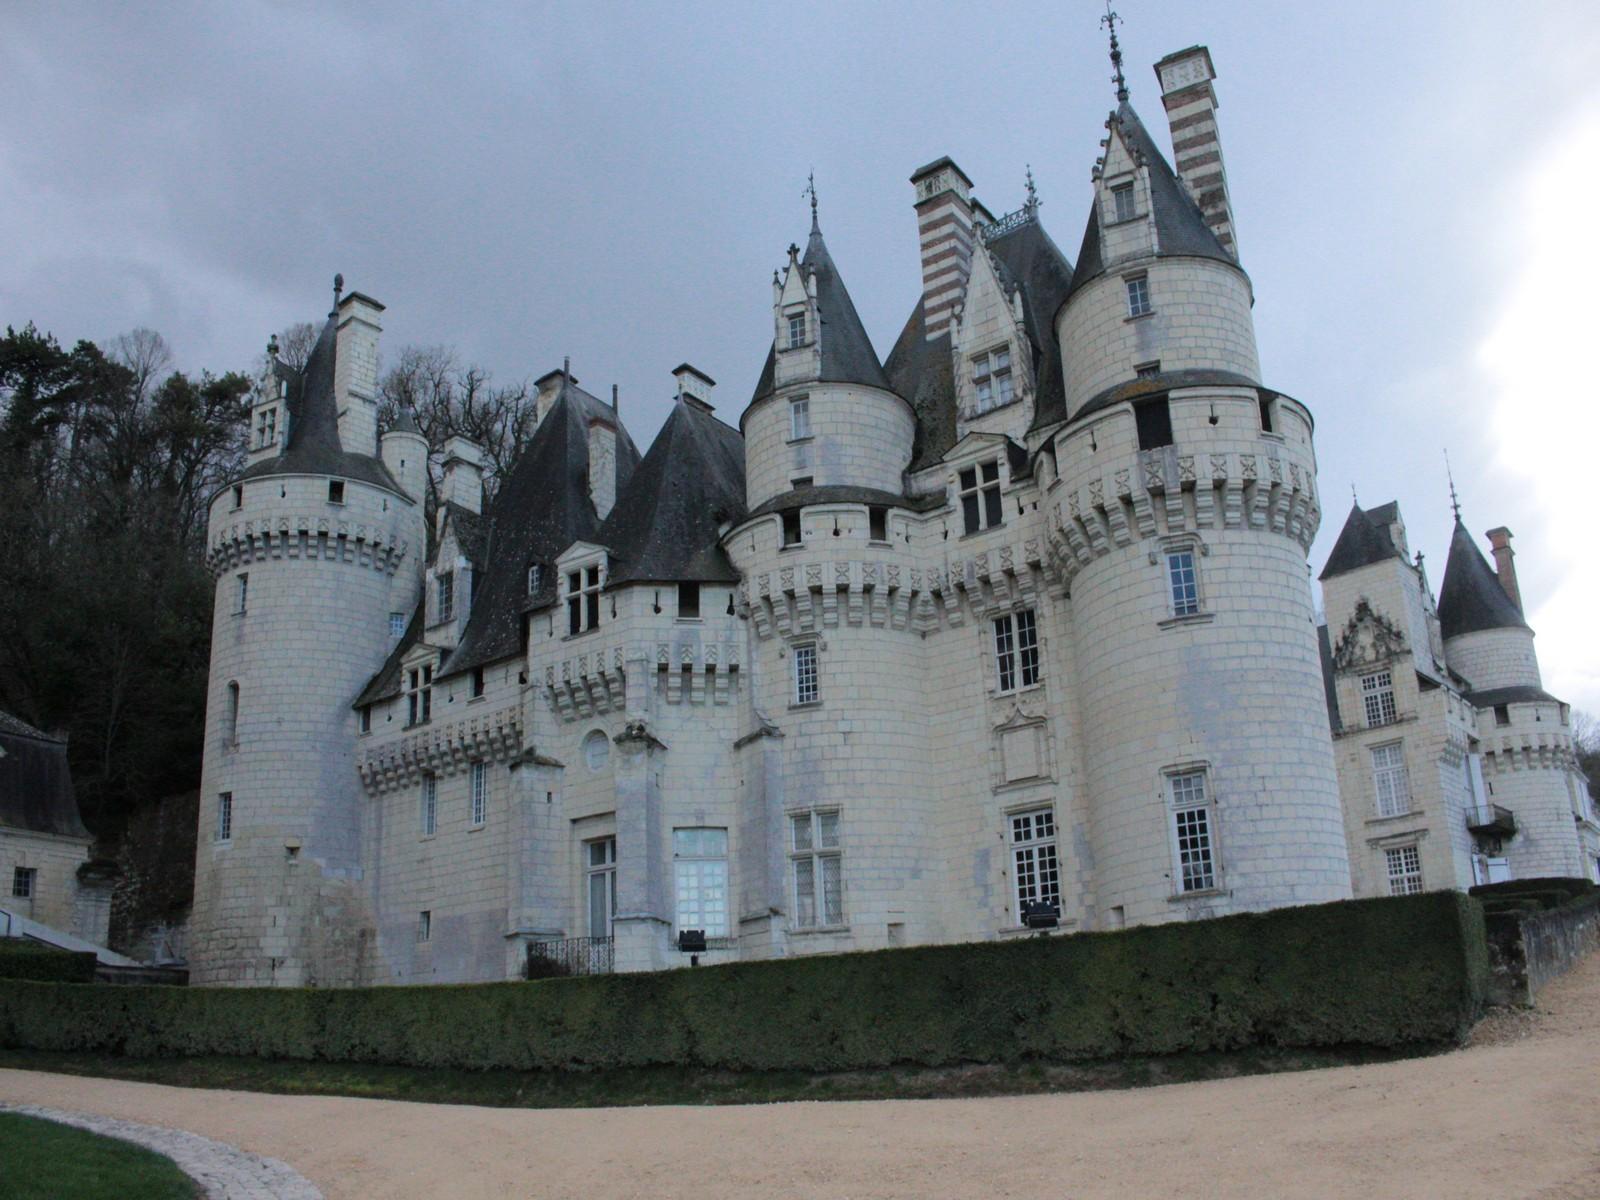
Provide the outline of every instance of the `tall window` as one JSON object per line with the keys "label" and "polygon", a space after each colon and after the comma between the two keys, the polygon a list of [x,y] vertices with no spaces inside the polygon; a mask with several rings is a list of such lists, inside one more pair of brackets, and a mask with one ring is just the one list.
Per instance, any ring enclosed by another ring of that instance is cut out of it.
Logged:
{"label": "tall window", "polygon": [[1038,642],[1035,615],[1032,610],[1025,609],[1013,614],[1006,614],[993,621],[997,669],[998,691],[1005,692],[1036,685],[1040,678]]}
{"label": "tall window", "polygon": [[1004,346],[977,357],[972,361],[972,373],[978,412],[982,413],[1010,403],[1014,398],[1011,358],[1009,346]]}
{"label": "tall window", "polygon": [[1134,188],[1132,182],[1115,186],[1111,190],[1114,209],[1114,220],[1119,222],[1132,219],[1135,215],[1135,207]]}
{"label": "tall window", "polygon": [[1046,903],[1060,908],[1060,885],[1053,809],[1047,807],[1030,812],[1015,814],[1010,818],[1017,919],[1021,923],[1027,904]]}
{"label": "tall window", "polygon": [[248,573],[241,573],[236,576],[235,603],[234,614],[243,614],[247,611],[248,595]]}
{"label": "tall window", "polygon": [[1370,727],[1384,726],[1395,722],[1397,715],[1393,691],[1391,672],[1385,670],[1361,677],[1361,690],[1366,724]]}
{"label": "tall window", "polygon": [[1390,895],[1408,895],[1422,893],[1423,885],[1419,851],[1416,845],[1385,849],[1385,855]]}
{"label": "tall window", "polygon": [[260,409],[257,414],[256,435],[256,448],[261,449],[269,447],[275,444],[277,439],[277,411],[275,406],[270,406]]}
{"label": "tall window", "polygon": [[475,827],[485,824],[488,796],[488,764],[481,762],[472,763],[470,775],[470,824]]}
{"label": "tall window", "polygon": [[469,676],[469,698],[474,699],[483,697],[485,693],[485,671],[482,666],[472,667]]}
{"label": "tall window", "polygon": [[229,792],[219,793],[215,834],[216,841],[227,841],[231,839],[232,823],[233,793]]}
{"label": "tall window", "polygon": [[454,571],[439,572],[436,578],[436,608],[437,614],[436,623],[444,623],[454,619]]}
{"label": "tall window", "polygon": [[530,596],[538,592],[542,583],[542,566],[536,563],[528,566],[527,571],[527,591]]}
{"label": "tall window", "polygon": [[422,836],[433,836],[437,829],[437,777],[427,774],[422,780],[419,816],[419,829]]}
{"label": "tall window", "polygon": [[407,677],[408,726],[426,722],[431,719],[431,688],[433,669],[431,663],[409,671]]}
{"label": "tall window", "polygon": [[416,939],[419,943],[428,942],[431,938],[431,910],[421,910],[418,915],[418,919]]}
{"label": "tall window", "polygon": [[12,897],[19,899],[32,899],[36,893],[36,883],[37,869],[25,867],[14,867]]}
{"label": "tall window", "polygon": [[238,722],[240,698],[240,685],[235,681],[230,681],[227,686],[225,727],[224,734],[226,744],[235,747],[238,743]]}
{"label": "tall window", "polygon": [[709,937],[729,937],[728,878],[728,837],[726,828],[681,828],[673,831],[676,914],[677,930],[701,930]]}
{"label": "tall window", "polygon": [[1166,557],[1171,609],[1174,616],[1194,615],[1200,611],[1198,596],[1195,556],[1191,549],[1168,552]]}
{"label": "tall window", "polygon": [[597,627],[600,622],[600,591],[601,585],[599,564],[567,573],[568,596],[569,634],[575,635]]}
{"label": "tall window", "polygon": [[795,644],[791,649],[794,703],[800,705],[816,703],[820,698],[817,656],[817,645],[811,642]]}
{"label": "tall window", "polygon": [[792,348],[800,346],[806,342],[806,316],[804,311],[787,314],[787,323],[788,347]]}
{"label": "tall window", "polygon": [[1375,789],[1377,814],[1381,817],[1399,816],[1411,810],[1409,787],[1402,742],[1373,747],[1370,751]]}
{"label": "tall window", "polygon": [[844,921],[842,898],[842,855],[840,839],[840,814],[837,809],[796,814],[791,817],[791,859],[794,887],[794,924],[796,928],[843,925]]}
{"label": "tall window", "polygon": [[965,533],[970,534],[1002,524],[1003,516],[998,460],[991,460],[960,471],[958,477]]}
{"label": "tall window", "polygon": [[684,620],[699,619],[701,614],[700,605],[700,584],[696,582],[682,582],[677,585],[677,617]]}
{"label": "tall window", "polygon": [[1141,275],[1125,280],[1127,297],[1128,316],[1137,317],[1153,312],[1148,277]]}
{"label": "tall window", "polygon": [[781,515],[782,527],[782,546],[787,547],[800,545],[802,541],[801,513],[797,510],[786,511]]}
{"label": "tall window", "polygon": [[586,879],[589,937],[611,937],[616,907],[616,838],[609,837],[585,843]]}
{"label": "tall window", "polygon": [[1216,885],[1215,853],[1212,810],[1207,796],[1205,772],[1194,771],[1168,776],[1168,787],[1173,812],[1179,891],[1185,893],[1213,889]]}
{"label": "tall window", "polygon": [[358,730],[360,734],[370,734],[371,730],[371,722],[372,710],[370,705],[363,705],[358,710]]}
{"label": "tall window", "polygon": [[812,437],[812,432],[809,410],[809,397],[799,397],[790,401],[791,435],[791,440],[799,440]]}

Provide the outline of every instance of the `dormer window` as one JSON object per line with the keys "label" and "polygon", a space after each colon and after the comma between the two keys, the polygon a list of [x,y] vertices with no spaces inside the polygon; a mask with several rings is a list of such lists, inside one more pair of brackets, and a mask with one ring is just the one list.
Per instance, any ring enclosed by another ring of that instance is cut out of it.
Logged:
{"label": "dormer window", "polygon": [[970,534],[1001,525],[1003,520],[1003,511],[997,459],[981,463],[959,472],[959,494],[962,507],[965,533]]}
{"label": "dormer window", "polygon": [[567,576],[569,635],[576,635],[598,627],[600,623],[600,604],[601,572],[598,564],[569,572]]}
{"label": "dormer window", "polygon": [[410,669],[407,674],[407,725],[414,725],[428,722],[431,718],[431,688],[433,676],[433,668],[431,663]]}
{"label": "dormer window", "polygon": [[809,410],[809,396],[796,397],[790,401],[791,439],[797,441],[812,437],[812,431]]}
{"label": "dormer window", "polygon": [[1112,187],[1111,191],[1114,213],[1114,221],[1119,222],[1130,220],[1136,215],[1133,183],[1130,182]]}
{"label": "dormer window", "polygon": [[806,315],[804,310],[787,314],[788,349],[802,346],[806,340]]}
{"label": "dormer window", "polygon": [[436,607],[437,615],[436,624],[451,621],[454,617],[454,571],[440,572],[436,577]]}
{"label": "dormer window", "polygon": [[977,412],[982,413],[1011,403],[1014,397],[1010,350],[1008,346],[1002,346],[986,354],[980,355],[973,360],[972,374],[976,397]]}
{"label": "dormer window", "polygon": [[528,567],[527,574],[527,591],[530,596],[537,594],[542,584],[542,567],[538,564],[533,564]]}
{"label": "dormer window", "polygon": [[277,411],[276,406],[268,406],[260,409],[257,415],[256,430],[256,449],[265,449],[275,444],[277,435]]}

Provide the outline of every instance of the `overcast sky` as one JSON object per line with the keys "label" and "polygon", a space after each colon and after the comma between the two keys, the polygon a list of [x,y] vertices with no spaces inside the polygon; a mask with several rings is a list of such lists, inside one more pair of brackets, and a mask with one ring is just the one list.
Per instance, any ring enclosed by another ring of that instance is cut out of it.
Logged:
{"label": "overcast sky", "polygon": [[[620,383],[623,418],[643,447],[667,414],[672,367],[686,359],[716,377],[719,415],[737,421],[770,343],[770,273],[808,226],[802,187],[814,167],[828,243],[881,356],[886,354],[919,293],[910,171],[945,153],[957,159],[993,212],[1019,207],[1031,163],[1052,237],[1075,256],[1090,200],[1089,174],[1113,97],[1095,3],[613,4],[53,4],[0,0],[0,321],[99,341],[143,324],[163,332],[185,369],[249,368],[271,332],[327,312],[334,272],[387,304],[385,345],[448,343],[504,381],[535,377],[571,355],[574,373],[597,395]],[[1600,74],[1600,7],[1592,1],[1207,4],[1122,0],[1131,99],[1155,132],[1165,125],[1151,63],[1197,41],[1211,46],[1242,262],[1253,278],[1264,381],[1307,402],[1315,413],[1325,524],[1311,558],[1319,570],[1357,490],[1366,507],[1397,498],[1438,589],[1451,523],[1442,452],[1448,445],[1469,528],[1509,525],[1548,688],[1600,713],[1599,563],[1591,523],[1600,395],[1584,350],[1600,336]]]}

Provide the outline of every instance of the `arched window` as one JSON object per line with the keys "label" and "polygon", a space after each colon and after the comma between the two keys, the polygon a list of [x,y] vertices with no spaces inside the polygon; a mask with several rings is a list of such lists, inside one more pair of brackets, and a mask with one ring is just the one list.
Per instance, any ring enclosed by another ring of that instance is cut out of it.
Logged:
{"label": "arched window", "polygon": [[225,740],[228,745],[238,745],[238,721],[240,697],[240,687],[236,681],[230,681],[227,686],[227,705],[225,731]]}

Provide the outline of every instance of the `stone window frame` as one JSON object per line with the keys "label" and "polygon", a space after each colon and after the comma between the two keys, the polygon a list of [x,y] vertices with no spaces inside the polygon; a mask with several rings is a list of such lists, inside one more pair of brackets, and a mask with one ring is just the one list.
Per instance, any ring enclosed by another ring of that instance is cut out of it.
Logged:
{"label": "stone window frame", "polygon": [[570,564],[563,570],[561,586],[562,599],[567,611],[568,637],[579,637],[598,629],[602,623],[600,598],[608,578],[605,559],[601,556]]}
{"label": "stone window frame", "polygon": [[[1036,902],[1055,903],[1058,915],[1062,912],[1059,831],[1053,802],[1006,812],[1007,831],[1006,839],[1010,852],[1013,912],[1018,927],[1024,923],[1024,906]],[[1024,851],[1029,859],[1027,870],[1035,877],[1028,894],[1024,895]],[[1038,831],[1041,816],[1048,820],[1048,830]],[[1019,838],[1020,828],[1025,822],[1028,836]],[[1048,851],[1047,866],[1042,856]]]}
{"label": "stone window frame", "polygon": [[260,450],[269,448],[277,443],[277,403],[260,406],[257,412],[254,449]]}
{"label": "stone window frame", "polygon": [[1124,282],[1127,311],[1126,320],[1138,320],[1154,314],[1152,290],[1147,270],[1122,276]]}
{"label": "stone window frame", "polygon": [[789,443],[808,441],[814,437],[810,409],[810,395],[808,393],[789,398],[788,404],[790,422]]}
{"label": "stone window frame", "polygon": [[1036,610],[1030,606],[993,616],[991,623],[992,644],[996,674],[994,696],[1012,695],[1043,685],[1042,647]]}
{"label": "stone window frame", "polygon": [[[709,940],[730,938],[732,926],[729,828],[725,826],[695,825],[672,828],[674,929],[680,933],[687,929],[700,929]],[[698,846],[679,838],[678,834],[701,834],[721,833],[721,853],[709,852],[703,844]],[[707,901],[705,893],[714,892],[719,886],[721,902],[721,925],[715,928],[706,918]],[[689,886],[702,893],[686,905],[686,878]],[[714,879],[716,871],[709,869],[721,864],[720,884]]]}
{"label": "stone window frame", "polygon": [[434,680],[434,665],[431,660],[416,663],[405,669],[404,684],[407,700],[407,728],[429,723],[431,719],[431,696]]}
{"label": "stone window frame", "polygon": [[1020,398],[1016,390],[1011,343],[1007,340],[991,347],[969,359],[976,414],[983,415],[1014,403]]}
{"label": "stone window frame", "polygon": [[1134,180],[1130,178],[1125,182],[1111,184],[1108,189],[1111,201],[1111,220],[1115,225],[1136,219],[1139,215]]}
{"label": "stone window frame", "polygon": [[956,506],[963,517],[963,536],[971,536],[1003,526],[1005,522],[1003,491],[1007,481],[1001,469],[1000,456],[992,456],[977,460],[969,465],[958,468],[955,473]]}
{"label": "stone window frame", "polygon": [[1360,676],[1359,684],[1365,728],[1379,728],[1398,723],[1398,711],[1395,695],[1392,669],[1386,666],[1378,670],[1365,673]]}
{"label": "stone window frame", "polygon": [[437,834],[438,795],[438,777],[431,773],[424,773],[421,778],[418,815],[419,823],[419,839],[429,839]]}
{"label": "stone window frame", "polygon": [[34,867],[22,866],[14,866],[11,895],[12,899],[31,900],[36,898],[38,890],[37,881],[38,869]]}
{"label": "stone window frame", "polygon": [[421,944],[431,942],[432,910],[419,910],[416,934],[416,943]]}
{"label": "stone window frame", "polygon": [[455,570],[436,571],[434,576],[435,592],[435,624],[441,624],[452,621],[455,616]]}
{"label": "stone window frame", "polygon": [[[793,906],[790,927],[794,932],[819,932],[847,929],[843,859],[846,849],[843,833],[842,807],[834,804],[787,812],[789,859],[789,898]],[[804,920],[802,880],[809,880],[810,920]],[[835,909],[829,909],[828,865],[832,864]],[[801,837],[802,826],[807,832]]]}
{"label": "stone window frame", "polygon": [[819,706],[822,702],[820,691],[820,665],[821,639],[812,636],[795,641],[789,648],[790,663],[790,708],[809,708]]}
{"label": "stone window frame", "polygon": [[[1209,763],[1192,761],[1170,765],[1161,771],[1161,782],[1172,863],[1173,901],[1215,895],[1223,891],[1223,869],[1217,799],[1211,778]],[[1195,789],[1193,780],[1199,780],[1197,796]]]}
{"label": "stone window frame", "polygon": [[389,616],[389,636],[391,640],[397,641],[404,637],[407,625],[406,618],[404,612],[390,611]]}
{"label": "stone window frame", "polygon": [[242,696],[240,684],[235,678],[226,684],[223,744],[225,748],[236,748],[239,744],[238,725]]}
{"label": "stone window frame", "polygon": [[1402,844],[1383,847],[1385,874],[1391,896],[1421,894],[1425,889],[1420,853],[1420,844],[1416,841],[1409,841]]}
{"label": "stone window frame", "polygon": [[248,610],[248,594],[249,572],[238,572],[235,576],[235,596],[232,616],[244,616]]}
{"label": "stone window frame", "polygon": [[[1367,747],[1374,790],[1374,811],[1378,819],[1408,816],[1413,810],[1408,768],[1405,757],[1403,740],[1394,740]],[[1387,812],[1385,808],[1386,780],[1391,803],[1401,803],[1403,807]],[[1379,763],[1380,752],[1388,755],[1391,751],[1398,755],[1398,762]]]}
{"label": "stone window frame", "polygon": [[794,349],[802,347],[808,343],[809,322],[806,310],[802,307],[784,313],[786,337],[783,349]]}
{"label": "stone window frame", "polygon": [[483,829],[486,825],[489,795],[489,765],[487,761],[479,760],[470,763],[469,774],[469,830]]}
{"label": "stone window frame", "polygon": [[231,843],[233,834],[233,807],[234,795],[232,791],[223,791],[218,793],[217,804],[217,814],[214,830],[213,842],[221,844]]}

